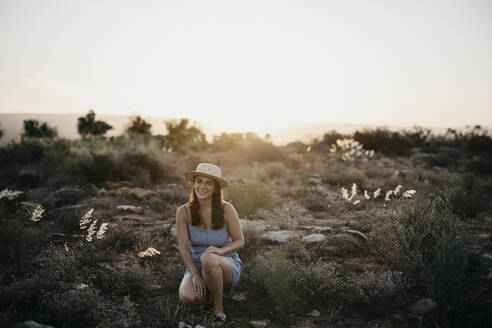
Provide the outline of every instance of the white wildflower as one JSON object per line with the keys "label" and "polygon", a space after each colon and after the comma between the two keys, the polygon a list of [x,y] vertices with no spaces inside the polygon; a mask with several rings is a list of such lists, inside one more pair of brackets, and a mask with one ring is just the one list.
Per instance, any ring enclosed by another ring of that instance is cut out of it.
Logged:
{"label": "white wildflower", "polygon": [[308,152],[312,151],[311,150],[311,146],[308,146],[306,150]]}
{"label": "white wildflower", "polygon": [[332,144],[331,146],[330,144],[330,151],[331,153],[335,153],[337,151],[337,147],[336,146]]}
{"label": "white wildflower", "polygon": [[353,205],[358,205],[356,204],[360,203],[360,200],[357,200],[353,202]]}
{"label": "white wildflower", "polygon": [[381,193],[381,188],[378,188],[373,194],[374,198],[377,198]]}
{"label": "white wildflower", "polygon": [[78,290],[82,290],[85,289],[89,287],[88,285],[83,283],[80,283],[78,284],[74,287]]}
{"label": "white wildflower", "polygon": [[343,199],[348,200],[349,196],[348,198],[348,190],[346,188],[342,187],[341,189],[342,197]]}
{"label": "white wildflower", "polygon": [[147,257],[151,257],[155,255],[162,254],[159,251],[154,248],[151,247],[146,250],[142,252],[141,252],[137,255],[142,258]]}
{"label": "white wildflower", "polygon": [[393,193],[393,190],[389,190],[386,192],[385,201],[389,201],[391,200],[390,197]]}
{"label": "white wildflower", "polygon": [[92,221],[92,215],[94,210],[93,208],[86,212],[79,222],[80,228],[81,230],[85,230],[90,222]]}
{"label": "white wildflower", "polygon": [[0,192],[0,199],[6,198],[10,200],[12,200],[20,196],[20,195],[24,193],[21,191],[13,191],[6,189],[4,189],[4,190]]}
{"label": "white wildflower", "polygon": [[351,201],[353,198],[354,197],[357,195],[357,188],[356,183],[353,183],[351,190],[351,195],[348,200]]}
{"label": "white wildflower", "polygon": [[92,242],[93,238],[92,238],[95,233],[96,233],[96,228],[97,220],[98,219],[94,220],[92,224],[91,224],[87,230],[87,236],[85,238],[88,242]]}
{"label": "white wildflower", "polygon": [[398,185],[393,191],[393,193],[395,196],[398,195],[402,187],[402,185]]}
{"label": "white wildflower", "polygon": [[67,253],[70,251],[70,250],[67,243],[64,243],[64,248]]}
{"label": "white wildflower", "polygon": [[29,220],[33,221],[34,222],[39,222],[41,219],[45,211],[41,204],[34,202],[22,202],[22,207],[25,213],[29,216]]}
{"label": "white wildflower", "polygon": [[367,190],[364,191],[364,196],[366,200],[369,200],[370,199],[370,195],[369,197]]}
{"label": "white wildflower", "polygon": [[102,239],[103,238],[105,233],[107,229],[108,223],[102,223],[96,235],[97,240],[98,239]]}
{"label": "white wildflower", "polygon": [[406,198],[410,198],[417,193],[416,192],[416,191],[412,189],[413,190],[408,190],[404,192],[402,196]]}

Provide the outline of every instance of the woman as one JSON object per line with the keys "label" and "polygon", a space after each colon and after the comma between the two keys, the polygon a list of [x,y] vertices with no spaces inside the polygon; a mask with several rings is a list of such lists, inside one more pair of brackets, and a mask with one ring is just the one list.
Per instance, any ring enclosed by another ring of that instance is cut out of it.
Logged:
{"label": "woman", "polygon": [[189,202],[178,208],[176,218],[179,247],[183,260],[187,268],[179,288],[179,298],[185,304],[193,306],[203,305],[211,299],[213,302],[214,326],[225,325],[226,317],[223,306],[223,291],[230,292],[231,288],[238,283],[242,268],[242,263],[236,251],[244,246],[244,238],[238,216],[236,211],[230,203],[223,201],[222,188],[227,187],[227,182],[221,178],[221,171],[219,167],[208,163],[200,163],[195,170],[186,173],[186,178],[194,183]]}

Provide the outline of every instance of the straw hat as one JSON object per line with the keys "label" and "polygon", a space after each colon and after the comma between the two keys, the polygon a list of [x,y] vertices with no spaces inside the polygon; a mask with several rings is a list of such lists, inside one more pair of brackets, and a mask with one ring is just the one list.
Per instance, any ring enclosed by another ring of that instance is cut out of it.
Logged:
{"label": "straw hat", "polygon": [[185,173],[186,180],[193,181],[194,177],[198,175],[206,176],[219,182],[220,186],[224,188],[228,186],[227,182],[221,178],[221,170],[218,166],[208,163],[199,163],[195,171],[189,171]]}

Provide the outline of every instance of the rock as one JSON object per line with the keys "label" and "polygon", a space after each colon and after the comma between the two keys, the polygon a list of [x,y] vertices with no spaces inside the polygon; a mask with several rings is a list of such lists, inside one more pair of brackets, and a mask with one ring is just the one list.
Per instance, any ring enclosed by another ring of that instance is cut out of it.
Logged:
{"label": "rock", "polygon": [[297,227],[304,230],[310,230],[316,233],[322,233],[331,232],[334,230],[330,227],[323,227],[307,225],[302,225]]}
{"label": "rock", "polygon": [[151,295],[153,296],[157,296],[161,294],[163,292],[162,287],[161,285],[155,284],[150,284],[145,286],[145,290]]}
{"label": "rock", "polygon": [[143,208],[139,206],[129,205],[120,205],[116,206],[116,209],[124,211],[128,211],[136,213],[143,213]]}
{"label": "rock", "polygon": [[306,314],[309,316],[314,317],[318,317],[322,314],[316,309],[313,309],[310,313]]}
{"label": "rock", "polygon": [[266,229],[266,225],[260,222],[242,219],[240,219],[240,223],[244,231],[245,230],[251,230],[259,232],[264,232]]}
{"label": "rock", "polygon": [[263,239],[268,242],[275,243],[285,243],[289,241],[289,240],[298,236],[299,235],[295,232],[283,230],[279,231],[271,231],[265,232],[262,236]]}
{"label": "rock", "polygon": [[320,227],[316,226],[313,228],[314,232],[319,233],[326,233],[330,232],[330,233],[334,230],[330,227]]}
{"label": "rock", "polygon": [[410,310],[415,313],[420,315],[428,312],[432,310],[436,307],[436,304],[433,299],[427,298],[422,298],[411,305]]}
{"label": "rock", "polygon": [[200,325],[197,325],[193,328],[206,328]]}
{"label": "rock", "polygon": [[56,237],[65,237],[68,235],[64,233],[53,232],[52,234],[51,232],[51,236]]}
{"label": "rock", "polygon": [[308,183],[313,184],[321,184],[322,182],[322,178],[318,176],[310,176],[308,180]]}
{"label": "rock", "polygon": [[173,225],[170,230],[170,232],[171,236],[175,238],[177,237],[177,232],[176,227],[177,226]]}
{"label": "rock", "polygon": [[338,235],[329,236],[323,241],[320,249],[321,253],[331,255],[342,253],[347,253],[356,252],[362,250],[362,243],[359,239],[352,236],[348,234],[336,234]]}
{"label": "rock", "polygon": [[181,328],[193,328],[192,326],[187,324],[187,323],[180,321],[178,327]]}
{"label": "rock", "polygon": [[264,321],[249,321],[249,324],[254,328],[264,328],[268,326],[268,321],[266,320],[262,320]]}
{"label": "rock", "polygon": [[326,236],[321,234],[311,234],[302,238],[301,241],[306,243],[311,244],[319,243],[325,240],[326,238]]}
{"label": "rock", "polygon": [[237,302],[241,302],[246,300],[246,294],[242,292],[240,293],[232,296],[232,300]]}
{"label": "rock", "polygon": [[489,260],[492,260],[492,255],[491,255],[487,253],[483,253],[482,255],[481,253],[481,257],[485,258]]}
{"label": "rock", "polygon": [[138,200],[143,200],[151,195],[153,195],[153,191],[137,187],[135,188],[128,189],[128,193],[132,196]]}
{"label": "rock", "polygon": [[352,235],[358,238],[364,242],[366,242],[368,241],[368,237],[364,234],[361,232],[357,230],[347,229],[348,230],[344,230],[344,232]]}

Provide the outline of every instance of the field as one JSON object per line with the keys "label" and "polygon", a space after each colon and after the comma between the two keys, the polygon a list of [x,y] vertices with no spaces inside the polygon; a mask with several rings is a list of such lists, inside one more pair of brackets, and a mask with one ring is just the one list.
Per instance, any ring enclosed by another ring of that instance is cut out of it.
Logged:
{"label": "field", "polygon": [[196,128],[175,122],[169,126],[167,135],[152,135],[147,131],[138,129],[110,138],[89,135],[77,140],[25,136],[0,148],[0,321],[8,327],[30,320],[55,327],[150,327],[207,326],[212,316],[178,304],[178,288],[185,268],[177,247],[174,218],[177,207],[187,201],[191,188],[183,174],[201,162],[218,164],[230,185],[225,191],[225,199],[233,204],[239,213],[246,241],[239,254],[244,264],[244,271],[232,297],[224,301],[230,327],[488,327],[492,319],[492,138],[478,126],[464,133],[451,130],[440,136],[418,127],[411,131],[363,130],[349,135],[331,131],[311,143],[294,142],[280,147],[253,134],[221,134],[208,143]]}

